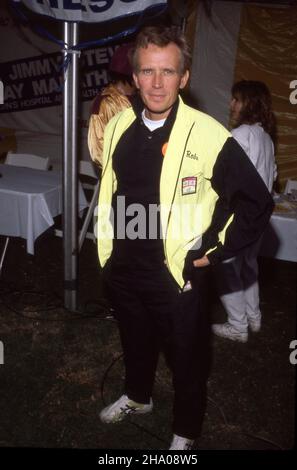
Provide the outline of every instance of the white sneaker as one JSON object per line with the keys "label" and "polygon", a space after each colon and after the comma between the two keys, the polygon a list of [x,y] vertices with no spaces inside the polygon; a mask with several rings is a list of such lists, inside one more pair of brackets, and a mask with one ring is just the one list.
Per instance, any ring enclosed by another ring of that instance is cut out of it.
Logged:
{"label": "white sneaker", "polygon": [[248,333],[246,332],[241,332],[234,328],[230,323],[226,322],[227,323],[217,324],[213,324],[212,327],[212,331],[215,335],[228,339],[244,343],[247,342],[248,338]]}
{"label": "white sneaker", "polygon": [[179,436],[175,434],[174,433],[173,437],[169,450],[191,450],[193,446],[194,442],[194,440],[193,440]]}
{"label": "white sneaker", "polygon": [[249,319],[248,317],[248,323],[250,330],[254,333],[258,333],[261,329],[261,318],[259,319]]}
{"label": "white sneaker", "polygon": [[117,401],[110,405],[106,407],[101,411],[99,416],[102,422],[107,423],[116,423],[122,421],[127,415],[138,414],[143,414],[151,412],[153,407],[152,399],[150,399],[150,404],[141,404],[129,399],[127,395],[122,395]]}

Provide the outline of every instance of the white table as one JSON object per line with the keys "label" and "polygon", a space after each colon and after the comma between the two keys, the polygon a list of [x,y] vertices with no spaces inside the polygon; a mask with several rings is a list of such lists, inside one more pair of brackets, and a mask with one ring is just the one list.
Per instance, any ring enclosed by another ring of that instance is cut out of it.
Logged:
{"label": "white table", "polygon": [[297,262],[297,211],[292,210],[291,212],[277,212],[277,207],[276,207],[266,231],[264,234],[260,252],[260,256],[266,256],[288,261]]}
{"label": "white table", "polygon": [[[7,236],[14,236],[21,237],[27,240],[27,252],[34,255],[34,242],[41,234],[54,224],[53,218],[62,213],[62,173],[55,171],[46,171],[7,165],[0,165],[0,201],[0,234]],[[88,204],[83,190],[81,184],[79,184],[79,212],[88,206]]]}

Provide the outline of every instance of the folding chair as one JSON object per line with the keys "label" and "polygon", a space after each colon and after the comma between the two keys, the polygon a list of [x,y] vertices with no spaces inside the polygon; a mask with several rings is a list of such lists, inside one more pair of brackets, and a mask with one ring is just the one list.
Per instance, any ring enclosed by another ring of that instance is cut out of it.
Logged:
{"label": "folding chair", "polygon": [[295,180],[288,179],[286,185],[285,189],[284,194],[291,194],[293,189],[297,191],[297,181]]}
{"label": "folding chair", "polygon": [[48,157],[44,157],[38,156],[32,154],[28,154],[14,153],[8,152],[6,159],[4,163],[10,165],[25,167],[34,168],[32,169],[49,170],[50,160]]}
{"label": "folding chair", "polygon": [[[84,190],[92,190],[91,200],[89,197],[88,200],[89,206],[79,233],[78,247],[78,251],[80,251],[83,244],[85,238],[92,239],[95,243],[96,239],[94,232],[88,232],[89,225],[93,217],[94,221],[94,211],[97,204],[99,192],[100,184],[99,176],[97,174],[94,167],[93,163],[88,161],[80,161],[78,167],[79,177]],[[63,236],[63,231],[59,229],[55,229],[55,235],[61,237]]]}

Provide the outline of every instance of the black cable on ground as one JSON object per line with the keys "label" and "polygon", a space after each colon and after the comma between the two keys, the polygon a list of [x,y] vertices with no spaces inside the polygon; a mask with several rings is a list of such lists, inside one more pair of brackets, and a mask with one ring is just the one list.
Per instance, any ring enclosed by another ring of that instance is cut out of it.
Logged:
{"label": "black cable on ground", "polygon": [[[17,289],[7,282],[1,284],[0,294],[0,301],[6,308],[22,318],[38,321],[59,322],[78,320],[93,319],[117,322],[116,321],[113,314],[113,311],[105,302],[93,301],[88,300],[82,310],[72,311],[68,310],[62,305],[62,301],[59,295],[45,292],[26,290],[21,290]],[[52,298],[59,299],[59,303],[51,305],[50,302],[43,308],[33,308],[32,310],[25,306],[23,310],[18,310],[10,306],[7,302],[3,300],[3,296],[7,297],[18,294],[21,296],[29,295],[30,296],[39,296],[40,298],[48,296],[49,301]],[[233,427],[227,420],[223,410],[212,398],[208,396],[208,402],[217,408],[223,419],[224,424],[229,431],[236,434],[241,434],[247,437],[267,443],[280,450],[286,450],[277,443],[261,436],[243,431],[234,431]],[[106,406],[104,395],[104,385],[108,374],[118,360],[122,358],[123,354],[119,354],[110,363],[103,376],[101,383],[101,398],[104,406]],[[67,318],[48,318],[44,316],[32,316],[27,314],[33,313],[37,314],[52,311],[57,309],[61,309],[63,313],[69,315]],[[168,442],[139,424],[134,422],[128,417],[131,424],[151,436],[164,443],[168,444]],[[88,307],[91,303],[98,306],[97,310],[90,315],[85,313]]]}
{"label": "black cable on ground", "polygon": [[[111,321],[115,321],[111,310],[105,302],[93,301],[93,305],[97,305],[97,309],[88,313],[88,306],[92,301],[87,301],[85,305],[80,309],[73,311],[66,309],[63,305],[61,297],[57,294],[44,291],[30,290],[25,289],[21,290],[6,282],[3,282],[0,291],[0,301],[2,305],[15,314],[29,320],[53,322],[64,322],[70,320],[78,320],[93,319]],[[23,304],[21,309],[13,307],[9,301],[14,296],[19,296],[19,302]],[[55,315],[59,315],[59,317],[47,316],[44,315],[45,312],[52,312],[58,309],[62,310]],[[32,297],[35,297],[41,299],[38,303],[32,306]],[[28,306],[23,300],[27,296],[31,298]],[[61,317],[61,313],[67,315],[66,317]]]}
{"label": "black cable on ground", "polygon": [[107,404],[104,397],[104,391],[105,381],[107,377],[109,372],[118,361],[123,357],[123,353],[119,353],[111,362],[108,366],[103,375],[103,377],[101,381],[101,385],[100,389],[102,404],[103,402],[104,407],[108,405]]}
{"label": "black cable on ground", "polygon": [[[235,434],[240,434],[259,441],[265,442],[280,450],[286,450],[275,442],[266,438],[250,433],[243,431],[234,431],[232,424],[228,422],[222,407],[217,404],[212,398],[208,396],[207,400],[211,404],[218,410],[223,419],[224,424],[229,432]],[[105,382],[110,371],[113,367],[123,356],[122,352],[116,356],[110,363],[105,371],[102,379],[100,388],[101,392],[101,399],[104,406],[107,406],[104,396],[104,390]],[[137,428],[160,441],[168,445],[169,443],[143,426],[138,424],[131,420],[131,416],[127,415],[127,421],[132,424]],[[207,436],[207,434],[204,435]]]}
{"label": "black cable on ground", "polygon": [[[111,362],[108,366],[104,373],[101,383],[100,391],[101,393],[101,399],[104,406],[104,407],[108,405],[107,404],[104,397],[104,391],[105,381],[108,375],[108,374],[113,367],[119,360],[123,358],[123,353],[119,353]],[[158,440],[168,445],[168,442],[141,425],[132,421],[130,416],[128,414],[127,417],[127,422],[128,422],[140,430],[144,431],[145,433]]]}
{"label": "black cable on ground", "polygon": [[208,396],[208,401],[217,408],[223,418],[224,424],[229,431],[229,432],[237,434],[241,434],[253,439],[262,441],[267,443],[279,449],[280,450],[286,450],[282,447],[277,443],[261,436],[260,436],[250,433],[243,431],[234,431],[233,429],[233,425],[229,423],[228,422],[225,415],[223,410],[222,409],[212,398]]}

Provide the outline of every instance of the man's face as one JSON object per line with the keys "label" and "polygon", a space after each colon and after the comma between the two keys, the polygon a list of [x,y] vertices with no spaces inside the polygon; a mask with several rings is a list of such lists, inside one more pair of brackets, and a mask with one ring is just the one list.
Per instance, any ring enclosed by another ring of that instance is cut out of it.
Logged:
{"label": "man's face", "polygon": [[133,76],[136,86],[139,90],[146,109],[146,116],[152,120],[160,120],[166,118],[169,114],[172,107],[177,98],[180,89],[184,88],[188,80],[189,74],[187,70],[182,76],[181,71],[181,54],[179,49],[175,44],[171,43],[166,46],[161,48],[150,43],[147,48],[140,48],[137,53],[137,62],[138,66],[137,71]]}

